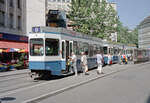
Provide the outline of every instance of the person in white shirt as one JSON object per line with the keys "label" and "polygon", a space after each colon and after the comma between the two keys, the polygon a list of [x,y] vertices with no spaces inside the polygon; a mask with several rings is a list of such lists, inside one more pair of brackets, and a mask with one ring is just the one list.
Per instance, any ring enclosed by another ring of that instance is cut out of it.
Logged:
{"label": "person in white shirt", "polygon": [[81,55],[82,55],[81,58],[82,67],[84,70],[83,71],[85,75],[90,75],[86,72],[88,72],[88,69],[87,58],[84,52],[82,52]]}
{"label": "person in white shirt", "polygon": [[102,68],[103,62],[102,64],[103,58],[103,57],[100,51],[98,51],[97,56],[96,54],[98,67],[97,70],[97,74],[100,74],[104,72],[102,72]]}
{"label": "person in white shirt", "polygon": [[109,53],[108,55],[108,65],[111,65],[112,63],[112,57]]}
{"label": "person in white shirt", "polygon": [[76,77],[78,74],[76,62],[77,62],[77,58],[75,54],[73,53],[75,52],[72,52],[71,61],[72,61],[73,71],[75,74]]}

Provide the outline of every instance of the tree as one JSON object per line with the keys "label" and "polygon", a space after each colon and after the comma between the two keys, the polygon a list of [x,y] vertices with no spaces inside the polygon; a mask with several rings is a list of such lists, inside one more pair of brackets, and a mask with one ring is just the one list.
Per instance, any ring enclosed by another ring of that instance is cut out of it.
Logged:
{"label": "tree", "polygon": [[136,27],[134,30],[129,30],[129,28],[128,27],[124,27],[122,23],[118,20],[118,22],[117,26],[118,24],[117,28],[118,38],[117,36],[118,40],[116,40],[120,43],[131,44],[136,44],[134,45],[138,46],[138,31]]}
{"label": "tree", "polygon": [[86,34],[90,34],[88,33],[90,32],[88,28],[89,28],[89,18],[91,10],[90,12],[90,6],[92,3],[91,1],[93,0],[72,0],[71,5],[71,12],[70,10],[68,17],[69,15],[69,19],[74,23],[72,23],[73,29],[74,31],[81,32]]}
{"label": "tree", "polygon": [[116,30],[115,23],[116,25],[116,16],[117,14],[111,5],[106,2],[105,0],[101,0],[101,3],[100,0],[72,0],[71,6],[71,10],[69,14],[69,18],[72,22],[73,20],[73,30],[87,34],[95,36],[104,39],[102,38],[106,38],[108,39],[111,33],[115,32]]}
{"label": "tree", "polygon": [[95,21],[94,25],[95,23],[94,27],[96,28],[95,31],[97,32],[93,32],[95,36],[96,35],[98,37],[102,38],[102,39],[106,38],[104,39],[109,39],[109,38],[111,34],[112,33],[116,32],[116,26],[115,26],[117,23],[117,14],[113,7],[108,3],[104,0],[100,0],[102,1],[100,3],[99,0],[95,0],[94,5],[93,11],[95,15]]}

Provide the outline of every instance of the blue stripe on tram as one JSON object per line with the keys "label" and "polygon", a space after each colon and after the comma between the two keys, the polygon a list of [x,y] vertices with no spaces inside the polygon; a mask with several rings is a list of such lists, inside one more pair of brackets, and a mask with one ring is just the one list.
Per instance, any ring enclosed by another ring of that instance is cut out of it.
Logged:
{"label": "blue stripe on tram", "polygon": [[61,71],[66,69],[66,62],[64,61],[44,61],[46,62],[42,61],[44,62],[40,61],[30,61],[29,64],[29,68],[32,70],[44,70],[51,71],[51,74],[54,75],[61,75]]}

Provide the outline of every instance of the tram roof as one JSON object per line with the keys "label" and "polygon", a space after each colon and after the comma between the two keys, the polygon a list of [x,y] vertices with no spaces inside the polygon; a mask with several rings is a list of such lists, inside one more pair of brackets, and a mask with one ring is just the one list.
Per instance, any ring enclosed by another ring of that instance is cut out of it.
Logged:
{"label": "tram roof", "polygon": [[112,47],[116,47],[124,49],[122,48],[136,48],[136,46],[134,45],[127,45],[119,43],[115,43],[100,39],[100,38],[95,37],[88,35],[87,35],[77,32],[63,28],[59,28],[49,27],[40,26],[42,27],[33,27],[32,29],[32,33],[53,33],[62,35],[74,37],[84,39],[91,40],[95,41],[100,42],[104,45]]}
{"label": "tram roof", "polygon": [[86,35],[81,33],[69,30],[64,28],[60,28],[48,27],[44,27],[40,26],[42,27],[33,27],[32,29],[32,33],[53,33],[62,35],[71,36],[73,37],[85,39],[92,40],[100,42],[102,42],[102,39],[95,37],[89,36],[91,35]]}

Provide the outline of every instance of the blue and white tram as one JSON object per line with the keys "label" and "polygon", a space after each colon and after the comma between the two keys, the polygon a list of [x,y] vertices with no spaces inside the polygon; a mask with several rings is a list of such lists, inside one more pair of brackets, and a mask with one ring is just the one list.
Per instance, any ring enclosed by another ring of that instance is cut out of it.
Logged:
{"label": "blue and white tram", "polygon": [[96,54],[98,50],[102,50],[102,43],[101,39],[96,38],[85,35],[75,32],[71,31],[61,28],[40,27],[39,27],[37,28],[39,29],[34,28],[36,29],[36,33],[35,31],[29,35],[29,46],[30,50],[29,55],[29,70],[30,68],[31,72],[34,72],[40,75],[47,75],[45,74],[52,75],[63,75],[61,74],[65,72],[63,71],[69,71],[67,67],[68,57],[72,55],[71,54],[73,51],[77,56],[77,65],[78,71],[82,71],[81,68],[80,60],[81,56],[80,54],[81,52],[85,52],[87,53],[88,61],[88,65],[89,69],[97,66],[95,54]]}
{"label": "blue and white tram", "polygon": [[118,55],[119,49],[118,45],[115,45],[106,41],[103,41],[103,45],[104,57],[104,63],[105,65],[110,64],[117,63],[118,61]]}

